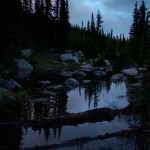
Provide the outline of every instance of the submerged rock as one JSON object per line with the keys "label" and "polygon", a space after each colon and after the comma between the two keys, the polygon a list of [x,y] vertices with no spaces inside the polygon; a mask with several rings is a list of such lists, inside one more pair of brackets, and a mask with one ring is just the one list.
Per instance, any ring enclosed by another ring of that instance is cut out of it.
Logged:
{"label": "submerged rock", "polygon": [[135,68],[127,68],[129,69],[125,69],[121,71],[123,74],[130,76],[137,76],[138,74],[138,70]]}
{"label": "submerged rock", "polygon": [[71,90],[79,86],[80,83],[75,79],[74,78],[70,78],[66,80],[65,80],[64,84],[67,89],[70,90]]}

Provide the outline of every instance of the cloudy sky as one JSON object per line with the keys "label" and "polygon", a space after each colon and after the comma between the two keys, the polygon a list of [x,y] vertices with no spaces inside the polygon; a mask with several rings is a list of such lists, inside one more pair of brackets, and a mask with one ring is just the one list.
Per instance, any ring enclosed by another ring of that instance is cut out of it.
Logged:
{"label": "cloudy sky", "polygon": [[[87,26],[87,22],[88,20],[91,21],[91,13],[93,12],[95,16],[95,20],[96,20],[96,16],[98,9],[100,10],[102,17],[103,22],[104,20],[103,27],[105,32],[110,31],[112,27],[114,34],[115,35],[119,35],[123,33],[126,35],[124,36],[128,36],[129,31],[132,21],[132,16],[136,1],[138,2],[138,5],[139,7],[142,1],[142,0],[67,0],[69,1],[70,21],[72,24],[76,24],[81,25],[82,20],[84,22],[84,26]],[[150,8],[150,2],[149,0],[145,0],[145,1],[147,8]]]}

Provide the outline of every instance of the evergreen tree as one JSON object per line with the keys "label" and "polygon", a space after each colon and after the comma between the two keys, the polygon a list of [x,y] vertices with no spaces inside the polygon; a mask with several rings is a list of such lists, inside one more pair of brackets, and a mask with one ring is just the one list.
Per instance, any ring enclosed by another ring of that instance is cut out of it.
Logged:
{"label": "evergreen tree", "polygon": [[67,13],[68,7],[66,10],[66,5],[65,0],[61,0],[60,7],[60,16],[59,14],[60,18],[60,25],[62,30],[67,31],[69,28],[69,22]]}
{"label": "evergreen tree", "polygon": [[90,32],[90,23],[88,19],[87,26],[87,31]]}
{"label": "evergreen tree", "polygon": [[147,53],[148,45],[147,39],[148,37],[148,17],[147,13],[148,15],[147,9],[145,5],[145,3],[143,0],[142,2],[139,9],[137,7],[137,3],[136,1],[133,17],[133,23],[130,30],[130,39],[131,47],[132,51],[129,52],[132,52],[131,56],[135,56],[136,60],[140,61],[139,62],[139,63],[143,63],[143,62],[145,58],[145,54]]}
{"label": "evergreen tree", "polygon": [[137,3],[136,1],[135,6],[133,14],[133,22],[130,29],[130,38],[133,38],[137,36],[138,35],[138,31],[139,17],[139,12],[137,7]]}
{"label": "evergreen tree", "polygon": [[99,10],[98,9],[97,18],[96,31],[98,34],[102,31],[101,30],[102,25],[101,24],[103,23],[101,14]]}
{"label": "evergreen tree", "polygon": [[93,13],[92,11],[91,20],[91,33],[95,33],[95,23]]}
{"label": "evergreen tree", "polygon": [[0,61],[4,62],[5,64],[8,60],[10,55],[11,56],[14,55],[16,53],[20,46],[21,36],[20,32],[21,28],[21,24],[22,12],[23,12],[21,2],[20,0],[0,0]]}

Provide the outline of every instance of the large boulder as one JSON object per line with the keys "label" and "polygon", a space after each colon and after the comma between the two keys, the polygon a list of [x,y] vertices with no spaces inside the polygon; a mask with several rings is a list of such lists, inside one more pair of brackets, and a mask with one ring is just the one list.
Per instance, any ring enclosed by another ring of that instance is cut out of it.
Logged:
{"label": "large boulder", "polygon": [[108,74],[104,71],[96,70],[93,72],[94,77],[98,78],[98,79],[102,78]]}
{"label": "large boulder", "polygon": [[26,61],[26,60],[18,58],[17,57],[14,61],[16,62],[17,70],[17,78],[21,79],[28,78],[33,70],[33,66]]}
{"label": "large boulder", "polygon": [[66,80],[65,80],[64,84],[67,89],[70,90],[71,90],[79,86],[80,83],[75,79],[74,78],[70,78]]}
{"label": "large boulder", "polygon": [[121,71],[123,74],[130,76],[137,76],[138,74],[138,70],[135,68],[127,68],[129,69],[125,69]]}
{"label": "large boulder", "polygon": [[110,80],[114,82],[123,81],[127,80],[127,77],[126,77],[121,73],[117,74],[116,74],[112,76]]}

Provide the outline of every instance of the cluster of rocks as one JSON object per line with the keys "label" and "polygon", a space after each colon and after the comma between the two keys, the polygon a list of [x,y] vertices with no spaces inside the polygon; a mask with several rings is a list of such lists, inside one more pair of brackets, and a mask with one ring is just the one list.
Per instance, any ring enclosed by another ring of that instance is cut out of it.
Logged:
{"label": "cluster of rocks", "polygon": [[116,74],[111,77],[111,81],[116,82],[121,81],[125,81],[129,78],[127,77],[132,77],[134,79],[138,80],[142,78],[143,76],[143,72],[147,71],[146,70],[146,68],[141,68],[129,67],[131,68],[126,68],[121,71],[120,73]]}
{"label": "cluster of rocks", "polygon": [[[41,88],[41,92],[45,94],[46,95],[54,95],[55,93],[62,92],[66,92],[67,90],[71,90],[79,86],[80,82],[85,83],[85,84],[90,82],[91,81],[83,78],[87,77],[88,75],[92,76],[97,79],[101,79],[113,72],[113,67],[109,60],[104,60],[103,64],[106,64],[102,67],[98,67],[93,65],[93,60],[86,61],[88,62],[83,61],[85,57],[83,53],[81,51],[74,53],[71,51],[67,51],[67,52],[63,54],[59,54],[61,62],[59,63],[65,64],[62,70],[59,70],[60,77],[64,79],[64,83],[62,85],[56,84],[54,82],[47,80],[41,80],[37,81],[38,84]],[[24,58],[15,58],[14,61],[16,64],[17,71],[15,79],[19,79],[24,80],[29,79],[32,72],[34,68],[30,63],[25,60],[28,57],[32,55],[32,50],[28,49],[29,50],[22,50],[21,53]],[[123,69],[120,73],[116,74],[115,74],[109,79],[113,82],[124,81],[128,79],[128,77],[133,77],[137,80],[139,81],[142,77],[143,72],[147,70],[144,68],[140,68],[130,67],[132,68],[127,68]],[[0,80],[0,99],[2,99],[2,95],[6,95],[6,90],[12,90],[17,89],[21,90],[23,89],[22,85],[21,85],[13,79],[11,79],[7,80],[1,77]],[[72,63],[79,65],[74,69],[68,67],[67,62],[74,62]],[[142,85],[138,82],[131,85],[132,88],[139,87]],[[94,59],[94,61],[98,61],[98,57],[97,59]]]}

